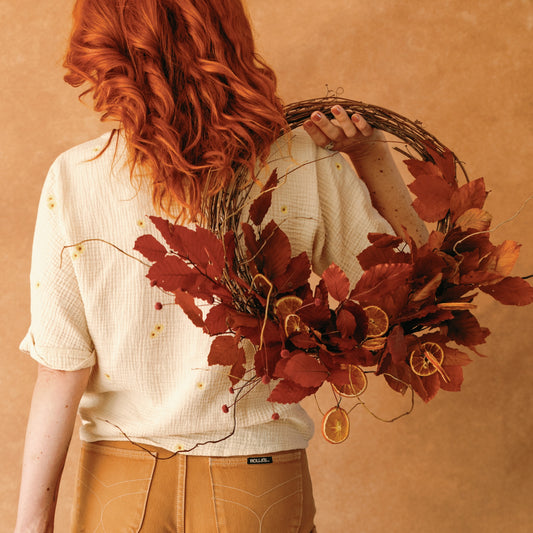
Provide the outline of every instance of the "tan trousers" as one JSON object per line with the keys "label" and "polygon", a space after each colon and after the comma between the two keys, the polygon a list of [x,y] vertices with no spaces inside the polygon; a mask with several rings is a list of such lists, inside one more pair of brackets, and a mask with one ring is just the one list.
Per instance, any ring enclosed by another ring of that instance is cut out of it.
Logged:
{"label": "tan trousers", "polygon": [[83,443],[81,454],[76,497],[71,533],[108,533],[136,532],[147,533],[308,533],[315,531],[313,524],[315,510],[305,450],[298,450],[246,457],[210,457],[179,455],[165,461],[171,452],[151,446],[146,446],[158,459],[128,442]]}

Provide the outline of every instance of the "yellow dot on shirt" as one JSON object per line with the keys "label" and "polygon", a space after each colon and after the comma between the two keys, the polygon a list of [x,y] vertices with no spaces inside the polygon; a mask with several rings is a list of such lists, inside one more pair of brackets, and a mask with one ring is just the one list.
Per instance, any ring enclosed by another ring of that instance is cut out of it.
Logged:
{"label": "yellow dot on shirt", "polygon": [[337,162],[335,165],[337,169],[337,170],[341,170],[342,169],[342,165],[341,164]]}
{"label": "yellow dot on shirt", "polygon": [[139,221],[138,219],[136,223],[138,227],[145,227],[145,221],[140,219]]}
{"label": "yellow dot on shirt", "polygon": [[50,194],[47,198],[47,207],[52,210],[56,207],[56,203],[55,198],[51,195]]}
{"label": "yellow dot on shirt", "polygon": [[85,248],[83,244],[79,244],[75,246],[74,251],[71,258],[76,259],[85,252]]}
{"label": "yellow dot on shirt", "polygon": [[204,383],[200,382],[198,382],[196,386],[197,386],[198,389],[203,389],[205,387]]}
{"label": "yellow dot on shirt", "polygon": [[40,288],[41,284],[38,280],[35,284],[35,288],[38,288],[36,289]]}
{"label": "yellow dot on shirt", "polygon": [[156,324],[150,334],[151,339],[152,338],[155,338],[164,328],[165,327],[161,324]]}
{"label": "yellow dot on shirt", "polygon": [[177,446],[176,444],[176,451],[182,451],[184,450],[184,446],[182,444],[178,444]]}
{"label": "yellow dot on shirt", "polygon": [[283,205],[285,206],[281,206],[281,209],[280,209],[283,214],[287,213],[288,209],[287,206]]}
{"label": "yellow dot on shirt", "polygon": [[107,373],[105,375],[106,378],[110,379],[111,376]]}

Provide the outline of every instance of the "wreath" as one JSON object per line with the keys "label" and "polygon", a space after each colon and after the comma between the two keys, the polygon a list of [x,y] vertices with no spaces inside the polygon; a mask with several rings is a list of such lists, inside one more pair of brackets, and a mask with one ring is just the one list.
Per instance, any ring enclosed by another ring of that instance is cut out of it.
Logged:
{"label": "wreath", "polygon": [[[478,348],[491,332],[474,317],[475,297],[482,291],[504,305],[525,305],[533,302],[533,289],[525,278],[510,275],[518,257],[520,244],[507,240],[497,246],[490,241],[491,215],[483,208],[487,193],[483,178],[470,181],[459,158],[416,122],[384,108],[334,96],[294,103],[285,108],[289,127],[296,128],[316,109],[330,116],[330,108],[336,104],[364,116],[368,123],[397,137],[403,146],[394,148],[405,156],[405,163],[414,180],[408,187],[416,197],[412,205],[423,221],[436,224],[427,243],[418,248],[409,235],[368,234],[369,246],[357,256],[364,273],[350,291],[351,283],[339,266],[332,264],[323,272],[316,287],[310,287],[311,265],[306,252],[293,257],[288,236],[268,215],[274,189],[280,185],[274,170],[253,199],[251,193],[254,184],[241,168],[231,188],[206,201],[203,209],[206,223],[192,230],[159,217],[150,217],[163,239],[144,234],[135,242],[135,247],[151,264],[147,275],[152,285],[171,295],[191,321],[213,337],[207,363],[226,367],[231,392],[236,394],[234,404],[220,406],[225,414],[234,408],[242,394],[262,383],[271,386],[269,401],[276,403],[297,403],[326,384],[332,388],[336,404],[323,417],[322,434],[331,443],[343,442],[349,434],[349,413],[341,404],[351,398],[358,402],[367,385],[367,374],[382,376],[393,390],[404,395],[410,389],[428,403],[440,390],[459,391],[463,380],[463,367],[472,361],[465,349],[479,355]],[[253,369],[247,364],[245,345],[252,345],[255,351]],[[205,317],[197,301],[211,304]],[[459,185],[456,171],[460,170],[466,183]],[[273,406],[273,420],[280,418]]]}

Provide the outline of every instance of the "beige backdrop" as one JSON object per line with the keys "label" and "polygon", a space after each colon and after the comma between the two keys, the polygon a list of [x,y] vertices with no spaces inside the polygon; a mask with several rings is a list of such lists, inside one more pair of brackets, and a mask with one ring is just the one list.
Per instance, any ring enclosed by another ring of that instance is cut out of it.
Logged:
{"label": "beige backdrop", "polygon": [[[484,176],[492,192],[487,203],[497,224],[510,217],[533,191],[531,70],[533,13],[532,0],[334,0],[248,0],[260,48],[279,75],[281,95],[286,102],[325,95],[325,85],[343,88],[346,97],[381,105],[422,121],[427,128],[462,157],[472,177]],[[467,367],[463,393],[441,393],[427,406],[418,401],[413,414],[392,424],[383,423],[361,410],[352,413],[352,435],[344,445],[327,445],[318,434],[311,445],[310,458],[318,507],[317,524],[319,532],[402,533],[527,532],[532,521],[531,382],[533,375],[531,357],[533,308],[502,307],[483,297],[477,316],[493,333],[483,351],[489,356]],[[0,136],[2,193],[1,248],[3,256],[0,334],[3,348],[0,371],[4,443],[0,457],[0,531],[13,530],[24,430],[36,365],[16,350],[29,320],[28,274],[33,226],[39,192],[46,170],[59,152],[104,131],[92,113],[77,102],[75,91],[62,82],[61,57],[68,31],[71,1],[0,0],[1,125]],[[523,275],[533,273],[533,201],[517,219],[494,232],[494,240],[513,239],[525,244],[515,272]],[[69,457],[58,509],[57,532],[66,531],[78,444],[74,444]],[[394,416],[405,406],[396,395],[377,386],[367,400],[380,416]],[[333,402],[329,392],[318,397],[323,411]],[[318,423],[321,416],[313,401],[306,404]]]}

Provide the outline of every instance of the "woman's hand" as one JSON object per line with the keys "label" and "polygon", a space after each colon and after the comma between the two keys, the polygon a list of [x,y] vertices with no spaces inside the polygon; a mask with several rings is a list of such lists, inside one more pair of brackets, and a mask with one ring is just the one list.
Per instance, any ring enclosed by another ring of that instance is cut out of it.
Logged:
{"label": "woman's hand", "polygon": [[323,148],[346,153],[352,162],[358,175],[365,183],[369,191],[372,203],[379,213],[391,224],[397,235],[404,237],[405,229],[419,247],[427,241],[427,229],[412,207],[410,195],[396,166],[383,133],[373,128],[359,115],[348,116],[345,110],[337,105],[331,108],[335,119],[330,121],[322,112],[315,111],[304,124],[304,128],[315,143]]}
{"label": "woman's hand", "polygon": [[371,155],[374,151],[377,143],[381,144],[385,140],[382,132],[371,127],[361,115],[355,114],[350,117],[341,106],[336,105],[331,108],[335,120],[330,120],[322,113],[318,111],[313,112],[310,119],[303,124],[304,128],[311,138],[317,145],[327,149],[346,153],[354,161],[363,159]]}

